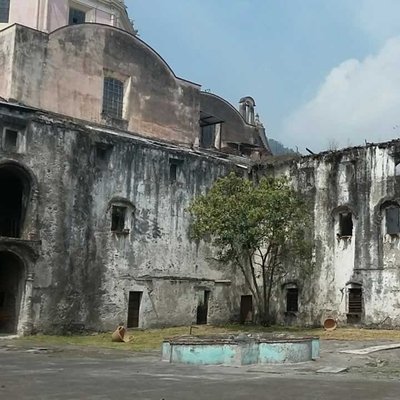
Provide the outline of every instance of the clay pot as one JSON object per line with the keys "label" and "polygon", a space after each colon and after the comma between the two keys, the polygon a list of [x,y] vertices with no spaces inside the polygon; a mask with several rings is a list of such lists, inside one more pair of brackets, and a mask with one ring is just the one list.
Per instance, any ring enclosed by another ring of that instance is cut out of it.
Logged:
{"label": "clay pot", "polygon": [[123,326],[118,326],[116,330],[112,333],[112,342],[124,342],[124,338],[126,330]]}

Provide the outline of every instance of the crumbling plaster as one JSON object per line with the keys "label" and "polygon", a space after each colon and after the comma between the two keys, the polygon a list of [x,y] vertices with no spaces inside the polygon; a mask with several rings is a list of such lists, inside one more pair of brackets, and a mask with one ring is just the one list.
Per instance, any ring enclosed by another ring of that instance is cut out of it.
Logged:
{"label": "crumbling plaster", "polygon": [[[38,183],[37,235],[28,238],[26,246],[34,246],[39,258],[26,261],[29,265],[31,293],[26,314],[30,319],[23,324],[33,331],[58,332],[81,327],[85,329],[110,329],[127,318],[128,291],[143,291],[140,313],[140,327],[190,324],[196,322],[196,310],[204,290],[210,290],[209,322],[222,322],[238,319],[242,282],[234,271],[224,270],[209,258],[214,254],[206,244],[193,242],[189,236],[190,217],[185,210],[194,196],[205,191],[216,178],[237,167],[231,161],[169,144],[147,140],[114,130],[108,130],[88,124],[84,125],[33,111],[26,111],[26,152],[18,153],[0,150],[1,159],[15,160],[33,173]],[[120,203],[122,198],[131,204],[133,213],[125,232],[111,232],[111,206],[113,202]],[[169,164],[170,158],[181,160],[176,182],[171,182]],[[112,151],[108,160],[99,159],[96,150],[99,143]],[[15,106],[5,106],[0,123],[15,110]],[[17,245],[20,239],[10,239],[8,247]]]}
{"label": "crumbling plaster", "polygon": [[[400,199],[399,178],[395,176],[395,165],[399,148],[399,141],[393,141],[388,143],[376,144],[313,155],[272,165],[267,168],[268,174],[288,176],[309,201],[314,222],[312,236],[315,266],[312,275],[306,276],[296,269],[296,262],[291,267],[290,277],[299,282],[299,312],[290,318],[290,323],[320,325],[326,317],[332,317],[342,324],[347,324],[348,302],[348,290],[351,284],[361,284],[363,296],[363,310],[360,323],[369,326],[400,326],[400,262],[399,253],[400,239],[399,235],[387,235],[385,225],[382,221],[383,213],[380,208],[384,201]],[[351,237],[340,237],[338,215],[343,210],[352,211],[353,233]],[[276,315],[279,322],[287,322],[285,311],[285,291],[280,286],[276,293]]]}

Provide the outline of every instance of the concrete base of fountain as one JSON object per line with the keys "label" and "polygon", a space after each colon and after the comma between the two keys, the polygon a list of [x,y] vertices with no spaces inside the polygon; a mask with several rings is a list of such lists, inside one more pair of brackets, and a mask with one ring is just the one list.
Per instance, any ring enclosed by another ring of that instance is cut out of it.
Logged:
{"label": "concrete base of fountain", "polygon": [[255,336],[242,334],[237,336],[218,336],[206,337],[184,336],[165,339],[162,346],[162,360],[173,363],[180,363],[196,365],[216,365],[220,364],[227,365],[275,364],[304,362],[319,358],[320,343],[318,337],[301,337],[274,335],[259,335]]}

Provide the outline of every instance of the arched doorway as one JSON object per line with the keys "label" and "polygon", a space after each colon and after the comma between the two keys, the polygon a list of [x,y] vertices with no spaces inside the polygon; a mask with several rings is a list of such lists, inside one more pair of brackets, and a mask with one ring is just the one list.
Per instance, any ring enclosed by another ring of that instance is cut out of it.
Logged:
{"label": "arched doorway", "polygon": [[25,218],[30,195],[30,180],[24,170],[19,166],[12,164],[5,164],[0,166],[0,236],[20,238]]}
{"label": "arched doorway", "polygon": [[20,258],[9,252],[0,252],[0,333],[16,333],[17,329],[18,321],[23,289],[23,285],[24,265]]}

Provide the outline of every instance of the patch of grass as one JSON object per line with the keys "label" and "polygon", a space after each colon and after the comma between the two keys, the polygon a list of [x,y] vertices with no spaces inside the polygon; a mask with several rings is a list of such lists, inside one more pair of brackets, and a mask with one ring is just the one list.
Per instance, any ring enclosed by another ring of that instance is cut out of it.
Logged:
{"label": "patch of grass", "polygon": [[[84,335],[62,336],[39,335],[23,337],[12,341],[11,343],[41,347],[52,346],[64,346],[68,345],[127,350],[132,351],[139,351],[156,350],[160,349],[163,339],[174,336],[189,335],[190,331],[190,327],[175,327],[171,328],[142,330],[131,330],[126,334],[133,337],[133,341],[126,343],[115,343],[111,342],[111,333],[101,333],[93,335]],[[192,335],[199,336],[203,336],[221,334],[236,334],[240,332],[253,333],[272,332],[303,336],[318,336],[324,340],[345,340],[356,341],[379,340],[400,340],[400,330],[382,330],[347,328],[339,328],[331,332],[324,331],[323,329],[308,329],[292,327],[267,327],[235,325],[214,326],[202,325],[202,326],[192,326]]]}

